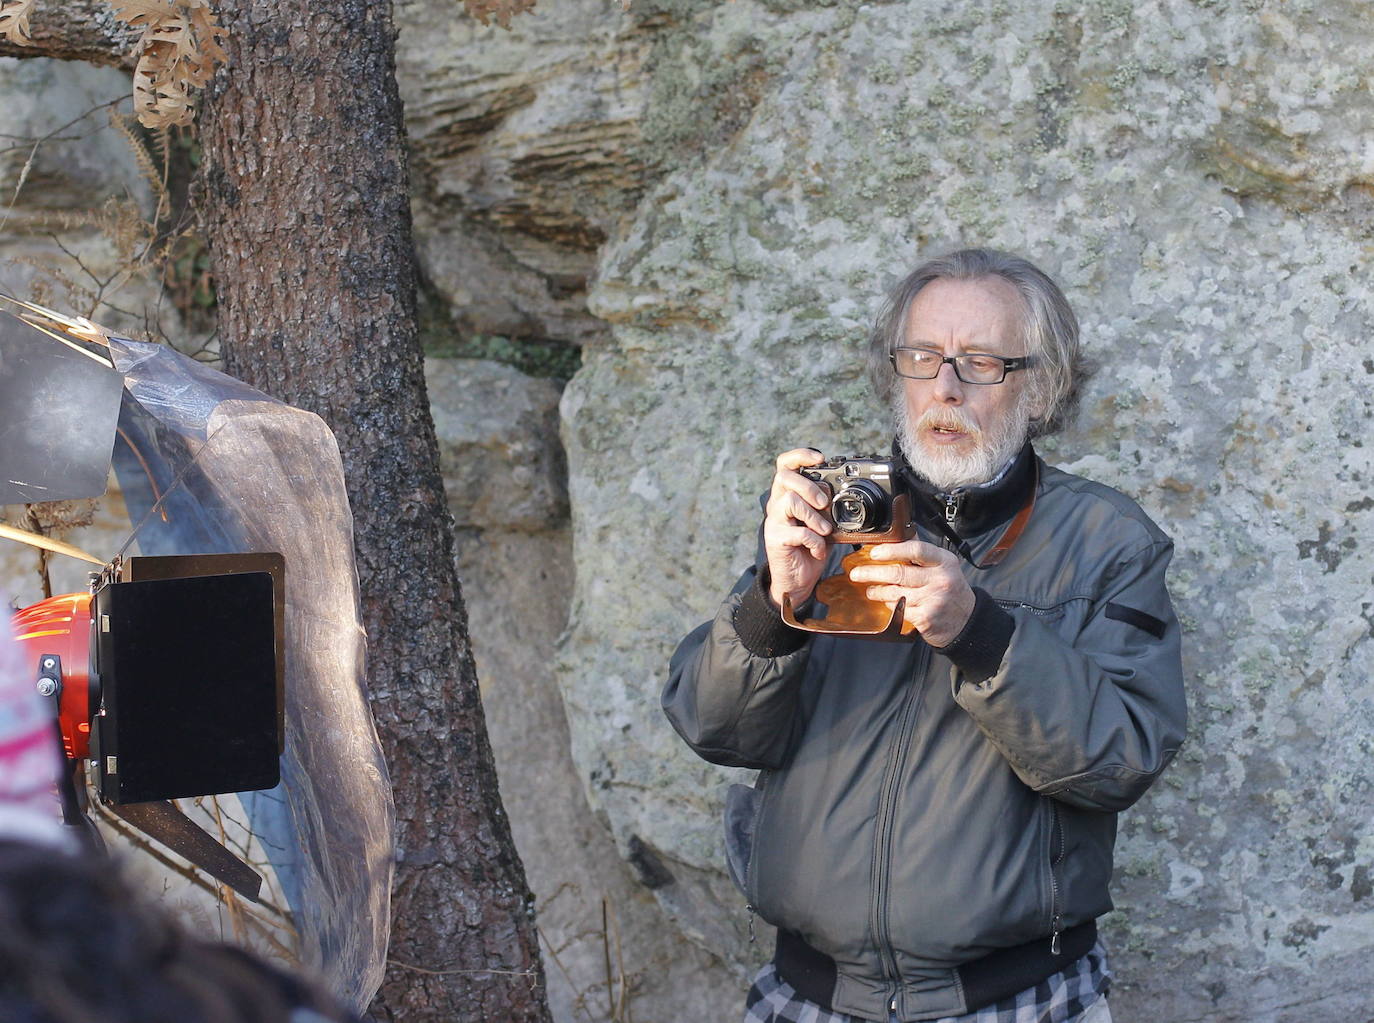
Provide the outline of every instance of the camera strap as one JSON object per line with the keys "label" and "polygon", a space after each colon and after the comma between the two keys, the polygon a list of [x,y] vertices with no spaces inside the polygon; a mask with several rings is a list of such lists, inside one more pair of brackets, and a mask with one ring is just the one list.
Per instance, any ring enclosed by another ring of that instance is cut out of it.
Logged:
{"label": "camera strap", "polygon": [[977,569],[984,570],[999,564],[1020,538],[1030,519],[1035,505],[1039,482],[1038,459],[1032,459],[1032,478],[1027,497],[1021,508],[1003,532],[997,542],[980,563],[969,562]]}

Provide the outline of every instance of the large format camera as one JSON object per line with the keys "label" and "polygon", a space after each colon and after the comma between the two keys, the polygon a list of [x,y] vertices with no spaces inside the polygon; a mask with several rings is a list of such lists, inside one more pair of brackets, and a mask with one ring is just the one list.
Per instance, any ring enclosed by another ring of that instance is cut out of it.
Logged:
{"label": "large format camera", "polygon": [[830,516],[835,528],[831,538],[837,542],[861,543],[865,544],[905,538],[906,521],[894,521],[894,505],[899,492],[893,461],[872,457],[854,456],[829,458],[822,465],[799,469],[803,476],[825,486],[831,493]]}

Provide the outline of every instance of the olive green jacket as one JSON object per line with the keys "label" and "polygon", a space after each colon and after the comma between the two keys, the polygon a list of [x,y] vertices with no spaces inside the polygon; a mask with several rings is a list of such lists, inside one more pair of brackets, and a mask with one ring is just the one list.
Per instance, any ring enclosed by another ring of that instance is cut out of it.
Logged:
{"label": "olive green jacket", "polygon": [[[685,638],[673,657],[662,703],[672,724],[695,752],[711,762],[762,769],[750,801],[733,807],[742,886],[759,914],[835,962],[832,1008],[872,1019],[933,1019],[967,1011],[968,965],[1009,946],[1045,941],[1108,911],[1116,814],[1138,800],[1180,749],[1186,720],[1178,625],[1164,582],[1173,544],[1134,502],[1112,489],[1039,464],[1037,500],[1025,531],[1001,564],[982,570],[963,564],[979,603],[967,632],[942,652],[917,639],[893,642],[797,633],[781,623],[751,567],[714,617]],[[975,561],[997,542],[1002,529],[965,537]]]}

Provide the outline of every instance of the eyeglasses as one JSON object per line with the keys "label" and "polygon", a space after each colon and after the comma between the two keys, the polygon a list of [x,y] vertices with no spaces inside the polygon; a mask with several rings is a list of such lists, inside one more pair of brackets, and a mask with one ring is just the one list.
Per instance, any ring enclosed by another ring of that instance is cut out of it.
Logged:
{"label": "eyeglasses", "polygon": [[946,357],[936,350],[924,348],[896,347],[889,355],[897,375],[913,379],[934,379],[945,363],[951,364],[959,380],[967,384],[987,385],[1003,383],[1006,373],[1027,368],[1032,362],[1031,357],[1008,358],[989,354],[967,354]]}

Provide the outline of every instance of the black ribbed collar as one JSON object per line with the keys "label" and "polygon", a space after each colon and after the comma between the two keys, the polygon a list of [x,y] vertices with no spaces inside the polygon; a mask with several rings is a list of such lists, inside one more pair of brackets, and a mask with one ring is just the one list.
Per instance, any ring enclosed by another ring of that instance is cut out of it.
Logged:
{"label": "black ribbed collar", "polygon": [[[1035,463],[1036,456],[1030,441],[1026,443],[1001,478],[993,485],[961,487],[949,493],[940,491],[908,465],[898,442],[893,440],[893,452],[902,479],[912,497],[913,515],[918,524],[941,535],[951,532],[961,539],[978,536],[1011,520],[1023,507],[1036,480]],[[956,509],[952,522],[947,517],[947,510],[952,500]]]}

